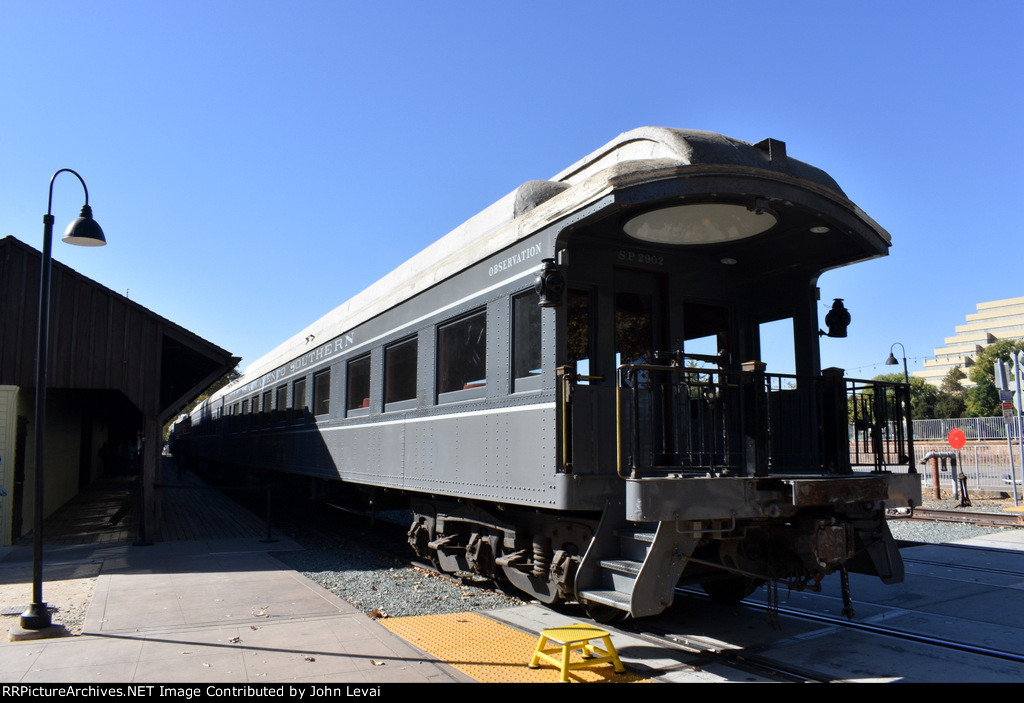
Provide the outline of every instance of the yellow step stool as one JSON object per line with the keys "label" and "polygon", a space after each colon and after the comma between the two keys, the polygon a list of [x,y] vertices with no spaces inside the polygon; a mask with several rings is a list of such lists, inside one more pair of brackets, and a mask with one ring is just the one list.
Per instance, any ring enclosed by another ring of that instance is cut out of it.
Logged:
{"label": "yellow step stool", "polygon": [[[594,626],[585,624],[574,624],[560,627],[546,629],[541,632],[539,640],[529,666],[533,669],[539,668],[539,660],[543,659],[560,668],[560,682],[569,682],[568,671],[607,662],[613,662],[615,673],[624,673],[625,670],[611,641],[609,633]],[[579,650],[584,661],[570,663],[570,653],[574,650]],[[593,639],[600,639],[603,643],[604,649],[589,643]],[[558,646],[545,649],[549,642],[558,644]],[[560,654],[561,658],[555,658],[554,654]]]}

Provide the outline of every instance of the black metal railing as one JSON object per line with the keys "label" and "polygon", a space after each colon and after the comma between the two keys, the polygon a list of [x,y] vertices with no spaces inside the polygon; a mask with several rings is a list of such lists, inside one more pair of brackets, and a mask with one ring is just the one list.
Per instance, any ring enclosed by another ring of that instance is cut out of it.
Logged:
{"label": "black metal railing", "polygon": [[847,379],[846,384],[849,410],[848,414],[851,451],[851,463],[855,466],[872,466],[879,471],[894,465],[907,465],[913,469],[913,424],[911,420],[909,386],[905,384]]}
{"label": "black metal railing", "polygon": [[649,475],[673,472],[757,476],[786,473],[849,474],[855,466],[869,466],[874,470],[913,470],[908,386],[901,384],[845,379],[833,372],[813,377],[764,373],[757,364],[746,365],[742,371],[692,366],[690,357],[678,357],[666,364],[625,364],[617,371],[617,399],[619,475]]}

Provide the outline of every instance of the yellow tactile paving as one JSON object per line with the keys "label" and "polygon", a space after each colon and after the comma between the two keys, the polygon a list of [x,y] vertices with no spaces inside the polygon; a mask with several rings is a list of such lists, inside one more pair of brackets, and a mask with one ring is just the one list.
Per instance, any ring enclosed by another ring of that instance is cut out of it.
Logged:
{"label": "yellow tactile paving", "polygon": [[[454,614],[406,617],[378,620],[389,630],[475,679],[487,683],[557,683],[559,678],[559,669],[543,662],[537,670],[528,668],[540,636],[526,633],[473,613]],[[648,680],[630,672],[615,674],[612,664],[604,663],[591,668],[574,670],[569,675],[570,681],[586,682],[640,683]],[[573,652],[573,662],[579,654]]]}

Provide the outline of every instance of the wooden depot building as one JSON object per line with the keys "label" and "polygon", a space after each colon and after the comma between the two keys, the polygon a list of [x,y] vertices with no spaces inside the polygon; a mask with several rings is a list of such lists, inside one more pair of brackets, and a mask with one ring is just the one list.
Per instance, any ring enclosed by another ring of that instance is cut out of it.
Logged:
{"label": "wooden depot building", "polygon": [[[106,475],[132,473],[141,477],[142,505],[146,532],[153,536],[159,508],[154,487],[159,483],[163,427],[214,382],[239,362],[226,351],[54,260],[51,273],[44,465],[44,519],[95,480]],[[12,237],[0,238],[0,545],[6,545],[31,531],[34,513],[34,413],[40,266],[41,252]]]}

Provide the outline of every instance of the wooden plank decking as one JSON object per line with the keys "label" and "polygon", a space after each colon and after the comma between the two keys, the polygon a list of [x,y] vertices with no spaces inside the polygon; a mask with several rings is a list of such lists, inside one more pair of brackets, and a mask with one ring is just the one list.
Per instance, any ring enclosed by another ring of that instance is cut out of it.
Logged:
{"label": "wooden plank decking", "polygon": [[[263,539],[267,532],[266,521],[245,509],[220,490],[208,486],[190,472],[179,477],[173,460],[165,459],[161,478],[157,489],[160,506],[157,534],[146,537],[159,541],[188,541],[204,539],[245,538]],[[132,543],[139,539],[138,476],[103,478],[87,488],[45,520],[43,529],[44,543],[48,545],[91,545]],[[32,543],[31,525],[27,525],[30,531],[15,542],[22,545]]]}

